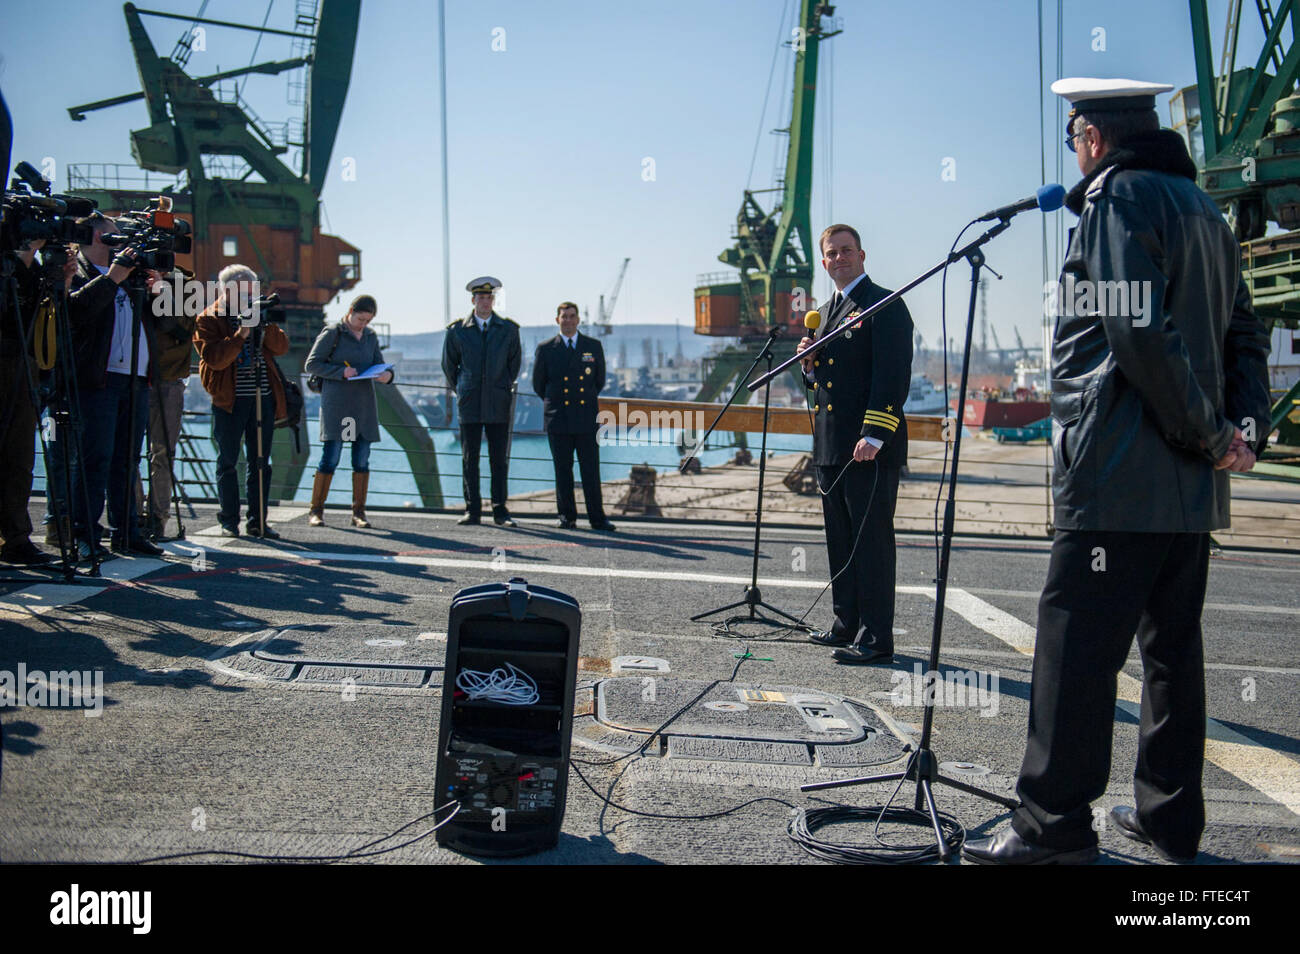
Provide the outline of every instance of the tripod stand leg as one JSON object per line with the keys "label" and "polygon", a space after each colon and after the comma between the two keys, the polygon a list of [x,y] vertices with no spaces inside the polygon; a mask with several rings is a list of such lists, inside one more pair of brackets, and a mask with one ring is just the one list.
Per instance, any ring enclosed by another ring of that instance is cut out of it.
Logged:
{"label": "tripod stand leg", "polygon": [[938,775],[934,778],[936,782],[985,799],[1001,805],[1011,810],[1017,809],[1020,804],[1017,800],[996,794],[942,775]]}
{"label": "tripod stand leg", "polygon": [[921,808],[920,804],[923,796],[925,804],[937,841],[939,854],[942,861],[947,861],[951,856],[951,852],[944,838],[933,796],[931,784],[929,779],[921,778],[918,783],[917,798],[917,810]]}
{"label": "tripod stand leg", "polygon": [[763,601],[760,601],[751,605],[751,612],[752,616],[754,607],[760,607],[797,625],[802,626],[803,621],[800,619]]}
{"label": "tripod stand leg", "polygon": [[691,621],[699,621],[718,614],[743,606],[750,605],[746,600],[740,600],[724,606],[709,610],[691,617]]}

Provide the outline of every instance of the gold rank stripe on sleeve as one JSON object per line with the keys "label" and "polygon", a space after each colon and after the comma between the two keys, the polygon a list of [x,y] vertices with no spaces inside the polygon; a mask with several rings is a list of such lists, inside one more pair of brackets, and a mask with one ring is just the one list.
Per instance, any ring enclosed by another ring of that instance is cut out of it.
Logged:
{"label": "gold rank stripe on sleeve", "polygon": [[870,424],[882,427],[895,432],[899,422],[899,418],[891,414],[881,411],[868,410],[864,416],[864,425]]}

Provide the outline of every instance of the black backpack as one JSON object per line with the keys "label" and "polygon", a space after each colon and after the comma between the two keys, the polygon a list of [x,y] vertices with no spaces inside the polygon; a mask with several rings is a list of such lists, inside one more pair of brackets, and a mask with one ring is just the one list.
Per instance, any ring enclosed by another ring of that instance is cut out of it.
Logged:
{"label": "black backpack", "polygon": [[295,448],[295,453],[301,453],[300,440],[300,427],[302,423],[305,403],[303,392],[299,384],[287,378],[274,360],[270,359],[268,364],[280,378],[285,400],[285,416],[275,421],[275,428],[292,428],[294,436]]}

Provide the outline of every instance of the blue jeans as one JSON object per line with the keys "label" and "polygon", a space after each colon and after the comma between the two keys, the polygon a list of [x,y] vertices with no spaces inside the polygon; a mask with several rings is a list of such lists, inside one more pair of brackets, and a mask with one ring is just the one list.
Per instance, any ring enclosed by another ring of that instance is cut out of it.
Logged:
{"label": "blue jeans", "polygon": [[86,512],[81,500],[77,498],[75,483],[72,489],[72,511],[76,516],[75,536],[80,540],[98,542],[102,532],[99,521],[104,511],[106,493],[109,522],[114,539],[128,541],[139,537],[134,489],[143,438],[147,424],[150,392],[145,379],[136,378],[135,412],[134,421],[130,420],[130,375],[107,373],[107,385],[101,389],[82,388],[79,393],[82,425],[82,464],[90,511]]}
{"label": "blue jeans", "polygon": [[[317,473],[330,474],[334,473],[341,458],[342,446],[342,440],[329,440],[323,442],[322,456],[317,468]],[[368,472],[368,466],[370,447],[372,442],[360,439],[352,441],[351,456],[351,465],[353,473],[363,473]]]}

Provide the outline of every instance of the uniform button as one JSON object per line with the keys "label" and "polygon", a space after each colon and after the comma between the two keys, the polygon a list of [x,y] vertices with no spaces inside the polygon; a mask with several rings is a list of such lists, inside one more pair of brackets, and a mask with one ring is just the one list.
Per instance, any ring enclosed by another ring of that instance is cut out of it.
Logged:
{"label": "uniform button", "polygon": [[564,393],[569,393],[569,389],[568,388],[564,388]]}
{"label": "uniform button", "polygon": [[567,407],[570,403],[570,401],[566,399],[564,403]]}
{"label": "uniform button", "polygon": [[829,358],[828,360],[828,364],[831,365],[834,363],[833,358]]}
{"label": "uniform button", "polygon": [[814,382],[813,386],[815,391],[819,386],[819,382]]}
{"label": "uniform button", "polygon": [[827,384],[828,389],[832,387],[833,386],[833,382],[828,381]]}
{"label": "uniform button", "polygon": [[814,367],[819,367],[820,365],[820,361],[815,359],[814,363]]}
{"label": "uniform button", "polygon": [[828,404],[825,409],[829,412],[832,410],[832,405]]}
{"label": "uniform button", "polygon": [[565,376],[563,380],[567,382],[569,380],[568,376]]}

